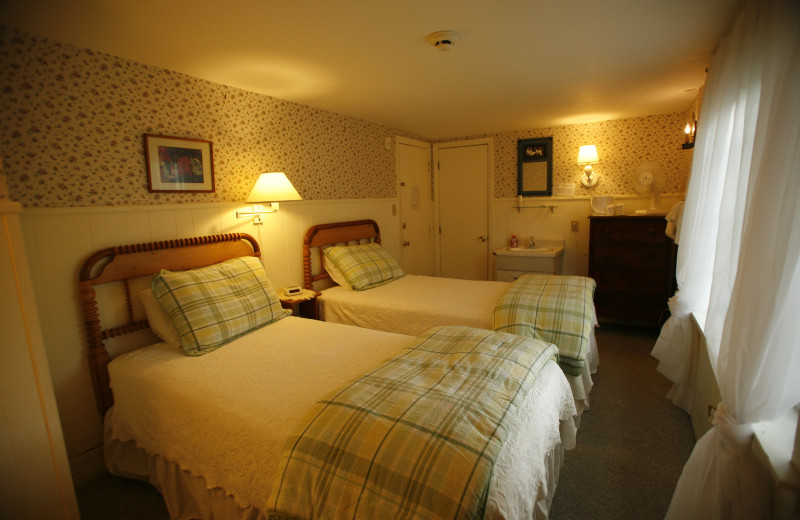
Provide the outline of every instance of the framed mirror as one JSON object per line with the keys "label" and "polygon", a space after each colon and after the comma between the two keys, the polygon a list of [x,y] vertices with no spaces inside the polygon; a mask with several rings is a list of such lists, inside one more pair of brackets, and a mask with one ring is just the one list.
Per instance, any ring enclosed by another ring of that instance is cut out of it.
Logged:
{"label": "framed mirror", "polygon": [[552,137],[544,137],[518,140],[518,185],[517,194],[524,196],[552,196]]}

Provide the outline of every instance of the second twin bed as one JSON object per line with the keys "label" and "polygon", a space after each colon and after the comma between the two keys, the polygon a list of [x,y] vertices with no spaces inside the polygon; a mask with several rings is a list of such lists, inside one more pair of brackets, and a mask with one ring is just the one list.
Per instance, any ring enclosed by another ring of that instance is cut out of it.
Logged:
{"label": "second twin bed", "polygon": [[315,290],[315,283],[330,279],[336,284],[322,290],[318,298],[321,317],[326,321],[416,336],[435,326],[460,325],[513,333],[555,344],[559,350],[559,362],[570,384],[579,414],[589,406],[589,394],[593,384],[591,375],[596,372],[599,361],[594,329],[597,324],[593,300],[595,284],[591,278],[579,276],[544,275],[525,275],[514,283],[468,280],[405,274],[397,263],[380,245],[380,229],[373,219],[315,225],[305,235],[303,250],[304,284],[306,289]]}

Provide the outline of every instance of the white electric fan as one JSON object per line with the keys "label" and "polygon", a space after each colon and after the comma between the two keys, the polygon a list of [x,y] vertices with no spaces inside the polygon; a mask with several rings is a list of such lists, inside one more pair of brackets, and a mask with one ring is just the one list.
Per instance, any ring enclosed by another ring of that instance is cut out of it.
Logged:
{"label": "white electric fan", "polygon": [[660,202],[659,196],[667,180],[666,168],[662,164],[655,161],[648,161],[640,164],[631,174],[631,182],[638,193],[651,195],[650,207],[645,210],[636,210],[635,214],[649,214],[662,212],[659,206]]}

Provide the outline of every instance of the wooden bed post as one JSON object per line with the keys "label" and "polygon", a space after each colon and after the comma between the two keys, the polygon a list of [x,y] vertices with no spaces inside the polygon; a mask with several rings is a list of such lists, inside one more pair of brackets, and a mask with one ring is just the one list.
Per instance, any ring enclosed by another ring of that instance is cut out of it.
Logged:
{"label": "wooden bed post", "polygon": [[103,340],[103,335],[100,323],[95,291],[92,285],[91,281],[81,280],[79,284],[82,311],[88,347],[89,363],[93,387],[99,412],[103,415],[113,403],[113,396],[110,389],[107,367],[110,359]]}

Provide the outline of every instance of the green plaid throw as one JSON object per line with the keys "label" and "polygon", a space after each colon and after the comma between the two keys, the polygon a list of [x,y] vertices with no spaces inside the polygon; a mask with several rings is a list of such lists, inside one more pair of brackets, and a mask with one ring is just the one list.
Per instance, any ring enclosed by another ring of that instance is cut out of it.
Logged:
{"label": "green plaid throw", "polygon": [[557,355],[556,347],[529,338],[460,326],[435,327],[419,337],[411,347],[371,373],[359,378],[327,399],[317,403],[285,445],[270,499],[269,519],[351,518],[376,519],[410,518],[451,519],[482,517],[495,460],[524,400],[543,366]]}
{"label": "green plaid throw", "polygon": [[527,274],[517,279],[500,297],[496,304],[494,314],[494,330],[531,337],[557,345],[559,352],[559,363],[566,374],[574,376],[580,375],[583,369],[594,323],[593,298],[596,282],[589,277],[553,275]]}
{"label": "green plaid throw", "polygon": [[323,253],[328,261],[332,263],[341,273],[352,288],[356,290],[364,290],[379,286],[405,275],[402,269],[394,259],[380,244],[373,243],[348,246],[334,246],[324,249]]}

